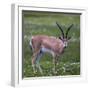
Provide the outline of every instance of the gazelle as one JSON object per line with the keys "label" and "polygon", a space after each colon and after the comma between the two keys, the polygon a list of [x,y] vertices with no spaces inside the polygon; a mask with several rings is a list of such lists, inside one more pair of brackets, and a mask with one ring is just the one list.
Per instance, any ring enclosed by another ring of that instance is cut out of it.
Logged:
{"label": "gazelle", "polygon": [[64,34],[63,30],[60,25],[56,22],[56,24],[60,30],[62,34],[63,35],[57,38],[52,36],[43,35],[39,35],[31,36],[30,41],[30,43],[29,44],[32,49],[33,53],[32,60],[31,60],[34,73],[37,71],[38,68],[40,72],[43,73],[43,72],[40,66],[39,61],[44,53],[50,53],[52,55],[53,59],[54,69],[53,67],[54,72],[56,72],[55,68],[57,63],[58,57],[63,51],[66,46],[67,48],[68,42],[68,40],[72,37],[68,37],[68,33],[71,28],[73,25],[73,24],[69,26],[65,34]]}

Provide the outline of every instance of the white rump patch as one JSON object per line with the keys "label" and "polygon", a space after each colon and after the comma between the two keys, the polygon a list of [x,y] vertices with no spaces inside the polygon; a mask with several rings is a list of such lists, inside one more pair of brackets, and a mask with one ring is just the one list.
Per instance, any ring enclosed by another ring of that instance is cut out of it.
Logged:
{"label": "white rump patch", "polygon": [[33,35],[30,39],[29,45],[32,47],[33,50],[32,40],[33,38]]}
{"label": "white rump patch", "polygon": [[32,46],[32,36],[30,39],[29,45]]}

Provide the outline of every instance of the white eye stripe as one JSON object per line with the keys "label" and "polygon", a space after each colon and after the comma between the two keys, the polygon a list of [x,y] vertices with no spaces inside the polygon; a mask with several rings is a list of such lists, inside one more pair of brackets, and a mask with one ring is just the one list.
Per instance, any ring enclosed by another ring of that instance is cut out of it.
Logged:
{"label": "white eye stripe", "polygon": [[67,42],[65,42],[64,45],[64,47],[67,47]]}

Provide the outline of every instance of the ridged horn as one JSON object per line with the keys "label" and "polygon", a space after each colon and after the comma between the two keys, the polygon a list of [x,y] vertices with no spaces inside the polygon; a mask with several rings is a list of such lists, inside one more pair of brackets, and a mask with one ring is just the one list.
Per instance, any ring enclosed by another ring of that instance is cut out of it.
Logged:
{"label": "ridged horn", "polygon": [[69,26],[66,32],[66,39],[68,35],[68,33],[73,25],[73,24]]}
{"label": "ridged horn", "polygon": [[56,23],[62,34],[62,35],[64,39],[64,34],[63,30],[60,25],[56,22]]}

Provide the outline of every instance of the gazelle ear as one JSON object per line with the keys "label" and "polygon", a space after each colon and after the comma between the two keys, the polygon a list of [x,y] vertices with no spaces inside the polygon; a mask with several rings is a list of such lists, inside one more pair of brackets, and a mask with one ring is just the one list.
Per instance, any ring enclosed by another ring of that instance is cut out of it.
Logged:
{"label": "gazelle ear", "polygon": [[72,37],[68,37],[68,40],[72,39],[70,38]]}
{"label": "gazelle ear", "polygon": [[63,37],[61,36],[60,35],[59,39],[63,40]]}

